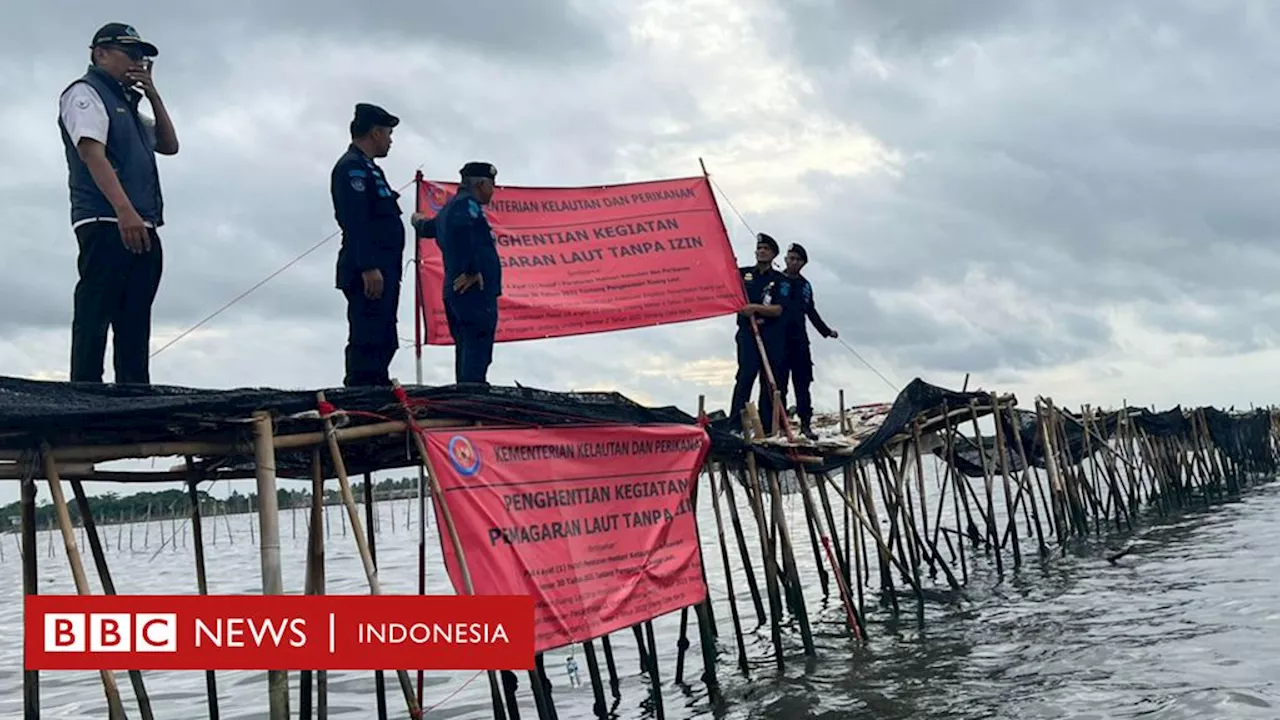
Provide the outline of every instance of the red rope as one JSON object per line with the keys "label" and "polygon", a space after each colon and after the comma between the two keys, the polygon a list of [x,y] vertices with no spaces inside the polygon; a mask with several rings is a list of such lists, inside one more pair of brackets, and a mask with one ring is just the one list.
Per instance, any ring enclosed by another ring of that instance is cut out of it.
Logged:
{"label": "red rope", "polygon": [[395,422],[394,418],[377,413],[365,411],[353,410],[343,410],[328,401],[318,401],[317,409],[322,419],[326,419],[340,414],[352,417],[362,417],[379,420],[385,422]]}

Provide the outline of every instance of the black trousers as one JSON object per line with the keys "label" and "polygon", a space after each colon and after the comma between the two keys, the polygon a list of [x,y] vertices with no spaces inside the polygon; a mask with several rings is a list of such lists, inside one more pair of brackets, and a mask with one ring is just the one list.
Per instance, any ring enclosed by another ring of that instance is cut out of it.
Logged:
{"label": "black trousers", "polygon": [[[773,433],[773,405],[772,392],[763,371],[763,365],[754,335],[749,329],[745,330],[739,329],[735,339],[737,348],[737,362],[738,366],[729,415],[734,430],[742,427],[742,412],[758,376],[760,381],[758,408],[765,434]],[[781,369],[782,345],[771,333],[762,333],[762,339],[775,380],[781,382],[779,375]]]}
{"label": "black trousers", "polygon": [[348,338],[345,353],[345,368],[344,387],[370,386],[390,386],[389,367],[399,346],[398,327],[398,313],[401,284],[401,275],[398,269],[383,268],[383,293],[379,299],[371,300],[365,296],[363,286],[357,277],[358,284],[342,288],[347,302]]}
{"label": "black trousers", "polygon": [[153,302],[157,294],[163,270],[163,253],[159,236],[154,229],[149,229],[151,250],[137,255],[124,245],[117,223],[112,222],[91,222],[75,228],[79,250],[77,263],[79,278],[74,291],[70,372],[70,381],[102,383],[108,330],[112,333],[115,383],[150,384],[149,367],[149,348]]}
{"label": "black trousers", "polygon": [[812,358],[809,343],[802,341],[787,341],[784,348],[782,366],[777,379],[784,407],[786,403],[788,381],[794,389],[798,415],[803,427],[808,427],[812,421],[813,411],[811,395],[811,385],[814,379]]}
{"label": "black trousers", "polygon": [[491,364],[498,318],[497,297],[471,290],[460,295],[446,296],[444,301],[448,325],[455,344],[455,382],[487,384],[487,372]]}

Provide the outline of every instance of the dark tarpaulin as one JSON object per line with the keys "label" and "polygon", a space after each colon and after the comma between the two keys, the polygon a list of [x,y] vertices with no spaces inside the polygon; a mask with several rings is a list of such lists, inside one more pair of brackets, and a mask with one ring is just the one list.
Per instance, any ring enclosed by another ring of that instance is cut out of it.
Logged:
{"label": "dark tarpaulin", "polygon": [[[887,446],[894,437],[904,432],[910,434],[910,423],[923,413],[941,413],[944,404],[952,410],[968,406],[971,399],[983,404],[990,403],[990,394],[986,392],[957,392],[932,385],[916,378],[899,393],[880,427],[855,447],[851,453],[826,457],[822,464],[805,464],[805,471],[812,473],[828,473],[869,457]],[[780,471],[795,469],[797,461],[795,455],[816,456],[817,452],[800,447],[793,449],[780,447],[752,446],[731,431],[729,418],[719,415],[707,428],[713,440],[715,459],[735,468],[740,468],[745,462],[745,454],[749,449],[753,453],[758,469]]]}
{"label": "dark tarpaulin", "polygon": [[1169,410],[1159,413],[1152,412],[1143,408],[1128,408],[1132,421],[1135,426],[1145,431],[1149,436],[1170,438],[1177,437],[1186,437],[1191,434],[1192,428],[1180,405]]}
{"label": "dark tarpaulin", "polygon": [[[76,445],[107,445],[185,441],[236,442],[240,449],[230,458],[197,458],[228,472],[253,471],[252,425],[247,422],[256,410],[270,411],[276,418],[276,435],[321,431],[320,420],[288,417],[317,409],[316,390],[293,391],[267,388],[214,390],[155,385],[137,386],[39,381],[0,377],[0,450],[35,450],[43,439],[54,449]],[[696,424],[696,418],[674,407],[650,408],[638,404],[615,392],[551,392],[529,388],[464,386],[423,387],[405,385],[409,398],[422,403],[414,412],[418,418],[526,426],[588,424]],[[343,459],[350,474],[416,466],[417,454],[402,434],[342,444]],[[338,409],[379,415],[388,420],[406,419],[391,388],[325,388],[326,400]],[[277,476],[302,479],[311,477],[311,448],[277,449]],[[350,416],[351,426],[380,422],[378,417]],[[335,476],[327,450],[320,453],[327,478]]]}
{"label": "dark tarpaulin", "polygon": [[1277,468],[1276,458],[1271,449],[1272,422],[1269,410],[1258,410],[1236,416],[1209,406],[1200,410],[1210,437],[1228,459],[1250,472],[1275,472]]}
{"label": "dark tarpaulin", "polygon": [[874,433],[863,440],[854,450],[850,460],[856,461],[873,456],[876,452],[886,447],[900,433],[909,432],[912,421],[922,414],[935,412],[940,415],[944,406],[951,410],[968,406],[971,400],[975,400],[984,405],[990,403],[990,393],[984,391],[964,392],[953,391],[929,384],[917,377],[900,392],[881,426]]}
{"label": "dark tarpaulin", "polygon": [[[986,457],[987,469],[994,474],[999,474],[1005,466],[1001,465],[997,436],[983,436],[981,440],[983,452],[979,452],[978,444],[969,437],[953,432],[952,437],[951,457],[947,457],[947,448],[945,443],[934,447],[933,453],[966,476],[976,478],[985,477],[982,456]],[[1020,456],[1016,453],[1016,446],[1009,442],[1010,437],[1006,435],[1005,460],[1010,473],[1019,472],[1025,469]]]}
{"label": "dark tarpaulin", "polygon": [[[1063,430],[1067,441],[1064,450],[1072,465],[1081,463],[1092,453],[1101,452],[1104,441],[1109,441],[1114,437],[1119,424],[1120,412],[1098,413],[1088,424],[1088,432],[1086,432],[1083,416],[1060,409],[1063,416]],[[1016,419],[1018,435],[1013,434],[1015,426],[1008,413],[1003,413],[998,417],[1011,448],[1015,437],[1020,437],[1023,451],[1029,464],[1042,469],[1047,468],[1044,444],[1038,430],[1036,412],[1015,408],[1011,414]],[[1054,437],[1058,444],[1061,439]]]}

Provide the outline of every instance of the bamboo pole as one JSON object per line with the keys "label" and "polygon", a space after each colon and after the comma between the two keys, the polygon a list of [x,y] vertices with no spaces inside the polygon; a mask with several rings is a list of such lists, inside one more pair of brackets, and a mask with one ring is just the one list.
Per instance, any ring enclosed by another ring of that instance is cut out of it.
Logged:
{"label": "bamboo pole", "polygon": [[[322,416],[321,420],[329,449],[332,464],[338,477],[340,493],[352,531],[372,595],[382,595],[381,587],[376,568],[363,531],[345,464],[330,416]],[[415,716],[421,712],[417,701],[406,670],[397,670],[397,675],[410,715]],[[318,406],[322,407],[327,404],[324,392],[317,392]]]}
{"label": "bamboo pole", "polygon": [[[72,571],[73,579],[78,595],[87,596],[92,594],[76,542],[73,528],[53,453],[46,443],[41,443],[41,453],[46,477],[52,498],[56,517],[64,543],[66,555]],[[109,719],[114,720],[124,720],[125,715],[119,691],[113,671],[104,669],[99,671],[108,703]]]}
{"label": "bamboo pole", "polygon": [[[363,478],[363,491],[366,516],[366,528],[370,559],[376,571],[377,565],[376,542],[375,501],[371,473],[365,472]],[[387,720],[387,704],[386,697],[385,676],[383,670],[375,670],[375,690],[377,714],[379,720]]]}
{"label": "bamboo pole", "polygon": [[[726,503],[747,581],[757,615],[758,621],[757,627],[763,626],[768,621],[765,612],[754,569],[749,554],[736,501],[736,494],[726,466],[722,462],[720,466],[722,486],[724,490]],[[743,490],[750,497],[750,488]]]}
{"label": "bamboo pole", "polygon": [[[21,485],[21,508],[20,517],[22,541],[23,588],[24,598],[39,595],[38,564],[38,550],[35,500],[37,491],[31,466]],[[40,720],[40,674],[38,670],[23,669],[23,698],[24,720]]]}
{"label": "bamboo pole", "polygon": [[[265,410],[254,413],[254,452],[257,480],[258,516],[260,540],[259,548],[264,595],[284,595],[280,556],[279,525],[272,418]],[[289,691],[287,671],[271,670],[268,675],[271,720],[290,720]]]}
{"label": "bamboo pole", "polygon": [[1021,421],[1016,417],[1014,406],[1008,406],[1007,411],[1013,436],[1013,443],[1024,469],[1023,478],[1018,492],[1021,493],[1024,485],[1029,496],[1028,503],[1031,515],[1034,521],[1039,552],[1042,559],[1048,555],[1048,549],[1044,539],[1044,534],[1040,519],[1039,509],[1036,502],[1036,496],[1039,483],[1039,478],[1025,452],[1021,431]]}
{"label": "bamboo pole", "polygon": [[739,667],[745,677],[750,677],[748,661],[738,609],[733,580],[733,570],[730,561],[719,499],[719,492],[716,487],[714,473],[714,467],[708,466],[708,479],[721,553],[721,557],[724,568],[732,621],[739,659]]}
{"label": "bamboo pole", "polygon": [[[327,518],[327,512],[325,508],[324,477],[320,446],[313,446],[311,453],[312,483],[312,496],[310,510],[310,524],[306,580],[304,587],[304,592],[311,595],[325,595],[325,528],[322,528],[322,516]],[[322,669],[315,671],[316,697],[316,720],[327,720],[327,670]],[[303,696],[309,700],[309,693]],[[304,715],[305,720],[309,720],[309,716]]]}
{"label": "bamboo pole", "polygon": [[[198,487],[199,476],[192,458],[186,457],[186,461],[190,474],[187,486],[193,531],[194,557],[198,594],[203,596],[208,594],[208,590],[200,502]],[[210,720],[216,720],[220,717],[215,670],[207,670],[205,674],[207,700]]]}
{"label": "bamboo pole", "polygon": [[[406,415],[406,423],[409,428],[427,478],[434,503],[440,510],[450,542],[458,559],[460,569],[466,594],[471,595],[475,594],[468,563],[448,504],[445,499],[436,474],[431,466],[428,453],[421,433],[422,427],[410,408],[401,401],[402,409]],[[495,672],[491,670],[487,672],[496,717],[500,720],[506,720],[498,683]],[[399,392],[402,388],[398,380],[392,379],[393,389]]]}
{"label": "bamboo pole", "polygon": [[791,580],[791,586],[794,603],[793,612],[798,620],[805,654],[811,657],[816,657],[816,649],[814,645],[801,579],[800,579],[789,528],[781,504],[781,490],[777,473],[768,469],[765,474],[769,480],[771,492],[776,499],[774,506],[779,537],[781,541],[783,564],[783,569]]}
{"label": "bamboo pole", "polygon": [[[81,520],[82,536],[87,542],[105,595],[117,595],[103,547],[100,541],[92,510],[80,480],[70,480],[71,485]],[[144,720],[153,720],[154,716],[148,694],[140,670],[127,670],[139,707],[139,712]]]}
{"label": "bamboo pole", "polygon": [[[778,671],[783,673],[785,655],[780,632],[782,605],[778,582],[778,571],[775,558],[770,547],[768,527],[763,508],[763,494],[760,487],[758,471],[754,453],[749,448],[746,453],[746,467],[749,489],[749,500],[756,518],[765,569],[766,584],[771,622],[771,636],[775,650],[775,658]],[[748,424],[749,420],[744,419],[744,426]]]}
{"label": "bamboo pole", "polygon": [[[1002,424],[1000,420],[1000,401],[994,392],[990,394],[995,412],[993,419],[995,427],[996,447],[999,458],[999,466],[1004,494],[1006,511],[1008,516],[1008,527],[1012,534],[1012,549],[1014,560],[1015,571],[1021,567],[1022,561],[1017,530],[1016,509],[1013,503],[1013,496],[1009,480],[1010,470],[1008,460],[1008,454]],[[997,536],[997,553],[1001,543]]]}
{"label": "bamboo pole", "polygon": [[[234,455],[242,451],[243,445],[234,439],[167,441],[103,445],[72,445],[59,449],[58,455],[60,463],[95,463],[126,459],[143,459],[157,457],[194,456],[219,456]],[[401,434],[407,429],[403,421],[386,421],[346,428],[337,431],[341,440],[346,441]],[[273,444],[276,450],[296,449],[325,444],[325,435],[319,431],[276,436]],[[469,425],[468,421],[451,419],[429,419],[418,421],[420,427],[448,428]],[[0,450],[0,461],[16,462],[23,459],[22,450]]]}

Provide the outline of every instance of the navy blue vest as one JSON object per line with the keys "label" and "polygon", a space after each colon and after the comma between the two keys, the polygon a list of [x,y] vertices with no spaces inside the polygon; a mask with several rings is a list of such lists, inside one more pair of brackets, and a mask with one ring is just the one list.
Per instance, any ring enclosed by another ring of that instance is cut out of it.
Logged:
{"label": "navy blue vest", "polygon": [[[98,68],[90,67],[87,73],[77,82],[84,81],[97,91],[108,113],[109,125],[106,147],[106,157],[113,167],[128,198],[140,216],[159,228],[163,223],[163,201],[155,156],[155,135],[146,131],[137,110],[141,97]],[[63,122],[58,118],[68,166],[72,223],[95,217],[117,217],[114,208],[98,187],[72,141]]]}

